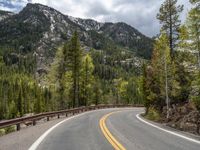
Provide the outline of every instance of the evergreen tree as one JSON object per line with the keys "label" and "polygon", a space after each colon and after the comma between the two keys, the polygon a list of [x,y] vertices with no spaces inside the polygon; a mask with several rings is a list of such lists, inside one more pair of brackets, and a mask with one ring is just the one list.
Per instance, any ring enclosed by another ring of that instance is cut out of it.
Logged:
{"label": "evergreen tree", "polygon": [[91,96],[93,92],[93,91],[94,77],[93,75],[94,67],[92,60],[92,59],[89,54],[85,54],[87,55],[83,57],[83,60],[81,70],[81,79],[80,77],[81,84],[80,82],[81,86],[80,85],[82,93],[81,95],[82,99],[82,100],[81,104],[85,106],[87,106],[89,101],[91,104],[92,98],[91,100]]}
{"label": "evergreen tree", "polygon": [[[190,0],[190,1],[193,6],[193,7],[190,11],[187,19],[187,23],[189,34],[190,48],[193,52],[196,52],[198,59],[198,70],[196,76],[195,75],[192,85],[193,83],[193,88],[191,96],[192,100],[194,103],[197,109],[200,111],[200,76],[200,1],[198,0]],[[197,92],[194,92],[195,91]]]}
{"label": "evergreen tree", "polygon": [[101,103],[102,99],[102,90],[100,84],[100,80],[97,80],[96,78],[96,82],[95,82],[93,87],[94,89],[93,88],[94,94],[94,101],[95,105],[97,105]]}
{"label": "evergreen tree", "polygon": [[[177,47],[176,58],[173,62],[175,67],[174,78],[179,84],[179,90],[176,90],[176,92],[178,91],[180,92],[173,97],[172,98],[174,103],[181,103],[187,101],[188,101],[191,85],[191,81],[192,77],[190,72],[190,66],[193,65],[194,57],[190,50],[190,45],[188,41],[189,40],[189,36],[187,27],[184,25],[182,25],[179,30],[179,41]],[[187,67],[188,65],[189,67]],[[186,65],[187,63],[187,66]]]}
{"label": "evergreen tree", "polygon": [[65,71],[66,65],[65,67],[64,58],[64,52],[66,49],[66,43],[62,48],[58,48],[54,61],[51,66],[50,72],[47,77],[47,85],[49,84],[53,87],[54,91],[53,101],[54,105],[54,108],[64,109],[65,107],[66,96],[65,98],[64,95],[64,89],[65,89],[64,85]]}
{"label": "evergreen tree", "polygon": [[80,104],[80,98],[79,100],[80,94],[80,75],[82,59],[83,52],[82,51],[78,37],[78,33],[76,32],[75,32],[68,45],[68,50],[66,59],[68,59],[67,69],[71,70],[72,71],[73,83],[72,91],[73,91],[72,97],[73,101],[72,103],[73,107],[78,107]]}
{"label": "evergreen tree", "polygon": [[171,66],[170,51],[168,45],[168,39],[166,35],[167,34],[162,34],[159,39],[157,39],[155,44],[151,61],[151,65],[147,67],[147,72],[145,72],[145,78],[146,84],[144,87],[146,99],[145,101],[145,105],[148,107],[155,107],[159,110],[161,111],[162,107],[166,104],[166,100],[170,92],[169,89],[171,88],[166,85],[171,85],[168,83],[173,82],[169,80],[172,73],[174,73],[169,70],[172,70]]}
{"label": "evergreen tree", "polygon": [[183,6],[181,5],[176,6],[177,4],[177,0],[165,0],[163,4],[161,6],[160,11],[157,15],[157,19],[158,18],[162,26],[161,30],[166,32],[168,36],[169,40],[170,54],[173,59],[174,55],[174,51],[175,45],[177,41],[178,36],[178,32],[181,22],[180,18],[179,17],[180,14],[183,10]]}
{"label": "evergreen tree", "polygon": [[193,4],[193,8],[190,10],[187,20],[188,29],[189,35],[189,39],[191,42],[191,44],[190,49],[197,52],[198,60],[198,65],[200,69],[200,29],[199,31],[200,27],[200,2],[197,0],[191,0],[189,1]]}

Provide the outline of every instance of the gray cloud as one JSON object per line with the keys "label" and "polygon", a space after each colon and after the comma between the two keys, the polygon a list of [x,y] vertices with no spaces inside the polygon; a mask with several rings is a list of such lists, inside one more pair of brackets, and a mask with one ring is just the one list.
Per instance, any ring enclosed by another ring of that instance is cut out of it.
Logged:
{"label": "gray cloud", "polygon": [[[54,8],[60,11],[65,14],[72,16],[83,18],[90,18],[103,22],[107,21],[112,22],[126,22],[126,23],[131,25],[136,28],[143,33],[149,36],[151,36],[155,35],[159,32],[160,28],[159,22],[156,18],[156,14],[158,13],[160,5],[165,0],[58,0],[28,0],[31,1],[34,3],[40,3]],[[186,17],[187,12],[190,8],[189,0],[178,0],[179,4],[184,4],[185,6],[185,10],[182,14],[181,18],[182,18],[183,21]],[[6,1],[10,1],[12,0],[0,0],[1,5],[1,1],[5,2]],[[19,6],[19,3],[17,4],[16,2],[16,6]],[[27,1],[27,0],[20,0],[22,1]],[[18,10],[20,10],[20,7],[18,7]]]}
{"label": "gray cloud", "polygon": [[11,11],[16,12],[25,6],[27,2],[27,0],[0,0],[0,9],[8,11]]}
{"label": "gray cloud", "polygon": [[101,3],[103,2],[97,1],[98,2],[93,1],[92,4],[91,2],[89,6],[91,7],[88,7],[87,11],[85,13],[86,16],[89,17],[96,17],[100,15],[102,15],[106,16],[110,14],[112,12],[105,8],[105,6]]}

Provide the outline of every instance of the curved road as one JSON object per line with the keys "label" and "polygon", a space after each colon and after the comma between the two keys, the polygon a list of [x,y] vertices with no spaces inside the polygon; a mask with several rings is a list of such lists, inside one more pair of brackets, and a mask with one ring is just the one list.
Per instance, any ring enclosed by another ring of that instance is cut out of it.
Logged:
{"label": "curved road", "polygon": [[[121,144],[128,150],[200,150],[200,143],[196,143],[179,137],[168,133],[151,126],[139,120],[136,115],[144,111],[142,108],[134,108],[132,109],[110,109],[98,110],[82,114],[72,119],[65,121],[49,133],[41,142],[37,148],[37,150],[110,150],[114,149],[110,143],[105,137],[101,130],[99,123],[100,119],[105,115],[111,112],[118,111],[112,114],[106,119],[105,123],[107,127],[110,132],[117,140]],[[187,137],[195,138],[188,134]],[[178,133],[184,136],[184,133],[180,132]],[[176,133],[179,131],[172,131]]]}

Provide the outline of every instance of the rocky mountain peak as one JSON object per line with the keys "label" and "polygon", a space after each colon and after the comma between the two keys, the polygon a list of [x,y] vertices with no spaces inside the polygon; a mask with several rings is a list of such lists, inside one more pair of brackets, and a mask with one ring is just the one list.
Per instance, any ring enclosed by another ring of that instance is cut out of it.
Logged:
{"label": "rocky mountain peak", "polygon": [[7,18],[12,16],[13,15],[15,14],[13,12],[5,11],[0,10],[0,21],[1,21]]}
{"label": "rocky mountain peak", "polygon": [[99,31],[100,29],[104,24],[105,23],[101,23],[97,21],[90,19],[86,19],[76,18],[71,16],[67,17],[73,22],[76,24],[77,24],[82,28],[87,31],[92,30]]}

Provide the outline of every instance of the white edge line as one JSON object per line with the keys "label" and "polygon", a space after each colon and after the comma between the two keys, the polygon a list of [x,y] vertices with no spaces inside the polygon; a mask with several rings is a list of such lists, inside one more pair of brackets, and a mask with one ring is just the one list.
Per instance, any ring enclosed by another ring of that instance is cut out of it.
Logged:
{"label": "white edge line", "polygon": [[57,127],[63,123],[72,119],[79,117],[88,113],[90,113],[96,111],[101,111],[99,110],[92,110],[94,111],[89,111],[79,114],[75,116],[70,117],[56,124],[50,128],[44,133],[32,144],[28,150],[36,150],[37,148],[40,144],[45,138],[46,136],[47,138],[47,135]]}
{"label": "white edge line", "polygon": [[190,138],[186,136],[173,132],[169,130],[167,130],[155,125],[144,120],[140,117],[140,114],[138,114],[136,115],[137,119],[138,119],[144,123],[145,123],[153,127],[168,133],[179,137],[184,139],[195,143],[200,144],[200,141],[195,139]]}

